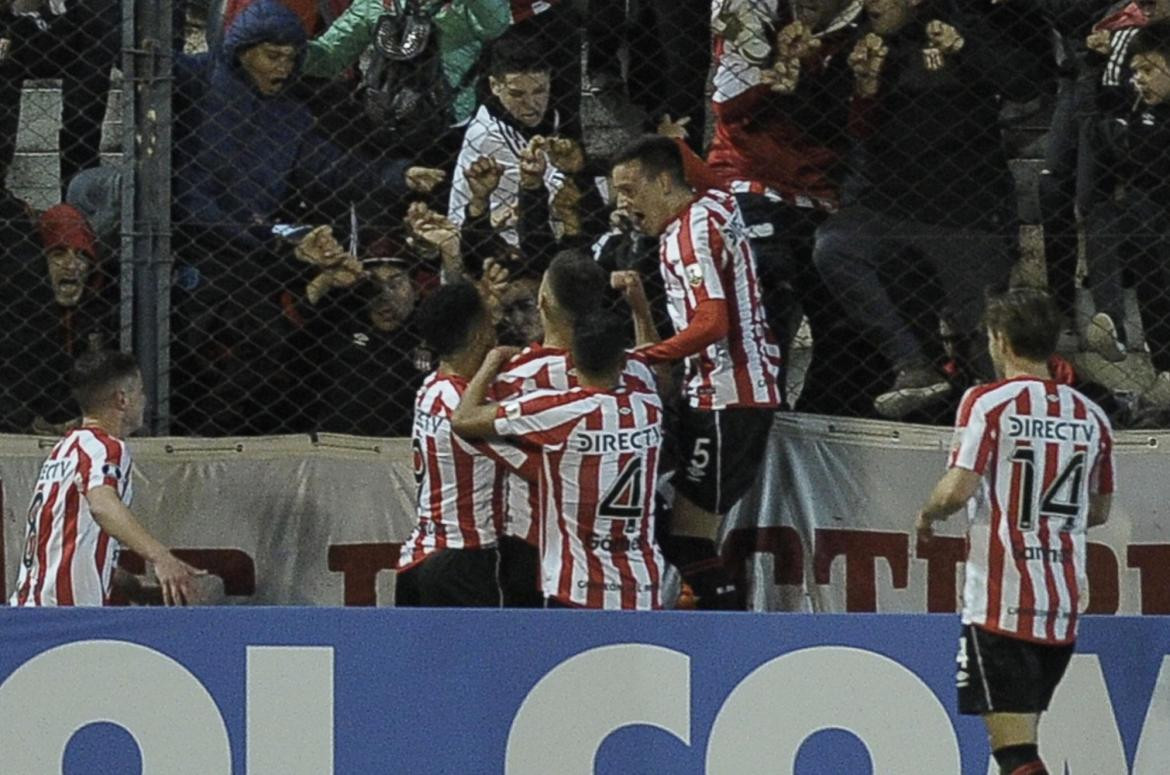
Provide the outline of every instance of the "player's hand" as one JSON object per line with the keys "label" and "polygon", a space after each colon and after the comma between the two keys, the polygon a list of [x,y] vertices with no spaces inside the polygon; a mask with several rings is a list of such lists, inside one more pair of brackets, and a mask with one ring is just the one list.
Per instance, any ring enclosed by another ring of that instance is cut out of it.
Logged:
{"label": "player's hand", "polygon": [[481,156],[465,169],[464,173],[468,184],[471,200],[486,205],[491,195],[498,187],[503,174],[503,166],[493,158]]}
{"label": "player's hand", "polygon": [[916,518],[915,529],[917,534],[918,542],[922,544],[929,544],[934,535],[934,522],[928,518],[925,513],[920,511]]}
{"label": "player's hand", "polygon": [[178,559],[171,552],[166,555],[155,563],[155,572],[161,588],[164,604],[170,606],[178,606],[190,604],[196,602],[196,590],[194,579],[207,574],[207,571],[197,569]]}
{"label": "player's hand", "polygon": [[648,301],[640,274],[634,270],[613,271],[610,276],[611,287],[621,292],[633,311],[642,312],[649,309]]}
{"label": "player's hand", "polygon": [[687,126],[690,122],[690,118],[685,116],[678,119],[674,119],[668,114],[664,114],[660,120],[655,132],[660,136],[672,139],[678,139],[685,140],[688,135]]}
{"label": "player's hand", "polygon": [[519,152],[520,180],[521,187],[527,190],[534,190],[544,186],[544,176],[548,162],[544,149],[547,142],[545,138],[536,135],[530,142],[528,146]]}
{"label": "player's hand", "polygon": [[419,193],[429,193],[445,180],[446,172],[440,169],[416,166],[408,168],[405,174],[405,182],[409,190]]}
{"label": "player's hand", "polygon": [[880,85],[880,75],[885,63],[889,50],[881,36],[871,32],[859,40],[849,55],[848,63],[854,74],[855,80],[855,93],[862,97],[874,97]]}
{"label": "player's hand", "polygon": [[926,35],[930,45],[923,49],[924,64],[927,70],[934,71],[941,70],[945,65],[947,58],[961,50],[965,43],[964,39],[953,26],[936,19],[929,22],[926,27]]}
{"label": "player's hand", "polygon": [[804,59],[819,50],[821,46],[821,40],[813,35],[812,30],[801,21],[797,20],[780,29],[776,37],[776,50],[778,59],[791,60],[799,60]]}
{"label": "player's hand", "polygon": [[491,349],[485,359],[485,367],[497,372],[509,361],[519,353],[521,352],[521,348],[513,346],[498,346]]}

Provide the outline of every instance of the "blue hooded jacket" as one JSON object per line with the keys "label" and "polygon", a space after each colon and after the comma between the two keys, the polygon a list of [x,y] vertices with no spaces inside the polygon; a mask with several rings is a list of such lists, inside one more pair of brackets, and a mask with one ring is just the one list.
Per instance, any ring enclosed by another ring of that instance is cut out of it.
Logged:
{"label": "blue hooded jacket", "polygon": [[314,121],[309,108],[289,95],[287,86],[274,96],[261,95],[239,61],[239,54],[258,43],[274,43],[298,47],[298,58],[289,83],[299,75],[307,39],[299,18],[278,0],[257,0],[242,11],[226,34],[218,52],[176,56],[175,75],[176,122],[175,143],[175,193],[177,225],[246,253],[272,244],[272,218],[297,188],[313,179],[332,190],[363,192],[382,190],[397,196],[405,194],[406,160],[370,161],[344,152],[314,131]]}

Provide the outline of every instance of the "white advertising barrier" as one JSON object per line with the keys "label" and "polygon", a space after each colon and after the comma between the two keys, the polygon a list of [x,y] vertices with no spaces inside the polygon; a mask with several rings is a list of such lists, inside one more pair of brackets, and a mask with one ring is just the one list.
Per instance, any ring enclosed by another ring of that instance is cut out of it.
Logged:
{"label": "white advertising barrier", "polygon": [[[367,439],[326,435],[228,439],[134,439],[136,512],[161,540],[182,550],[180,554],[223,579],[226,603],[328,605],[387,605],[392,602],[393,574],[399,547],[412,530],[415,489],[408,439]],[[954,612],[962,576],[962,516],[953,517],[928,547],[917,547],[912,536],[913,517],[943,470],[951,436],[950,429],[788,414],[778,416],[758,484],[728,519],[724,555],[749,578],[756,609],[825,612]],[[1170,478],[1166,475],[1170,434],[1121,433],[1117,441],[1118,492],[1110,524],[1089,533],[1090,611],[1096,613],[1170,613]],[[5,596],[11,593],[17,573],[27,508],[39,466],[54,440],[0,435],[0,492],[3,520],[0,578]]]}

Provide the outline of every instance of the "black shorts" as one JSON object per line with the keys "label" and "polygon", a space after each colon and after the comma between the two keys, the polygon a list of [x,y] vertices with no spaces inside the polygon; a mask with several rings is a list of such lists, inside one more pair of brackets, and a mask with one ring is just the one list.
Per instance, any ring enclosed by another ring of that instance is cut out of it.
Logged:
{"label": "black shorts", "polygon": [[501,594],[498,577],[499,555],[496,547],[486,549],[447,549],[436,552],[409,569],[396,574],[395,605],[401,607],[501,607]]}
{"label": "black shorts", "polygon": [[959,712],[968,715],[982,715],[990,713],[1039,713],[1047,710],[1053,694],[1065,672],[1074,650],[1074,645],[1046,645],[994,633],[974,625],[965,625],[960,636],[956,678]]}
{"label": "black shorts", "polygon": [[680,409],[674,430],[678,449],[678,463],[671,480],[676,492],[707,511],[723,515],[739,501],[755,481],[766,451],[768,437],[775,410],[754,408],[731,408],[719,410],[699,410],[685,404]]}

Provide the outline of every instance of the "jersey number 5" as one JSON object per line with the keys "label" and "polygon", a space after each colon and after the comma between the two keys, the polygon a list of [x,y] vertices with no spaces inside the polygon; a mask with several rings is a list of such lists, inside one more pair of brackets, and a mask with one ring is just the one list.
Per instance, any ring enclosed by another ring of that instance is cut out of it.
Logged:
{"label": "jersey number 5", "polygon": [[[1036,529],[1036,514],[1067,519],[1064,530],[1070,530],[1081,510],[1081,494],[1086,454],[1082,451],[1076,452],[1040,497],[1037,511],[1035,500],[1035,451],[1030,448],[1020,448],[1012,455],[1013,487],[1018,494],[1015,506],[1018,527],[1022,532]],[[1062,501],[1062,492],[1066,495]]]}

